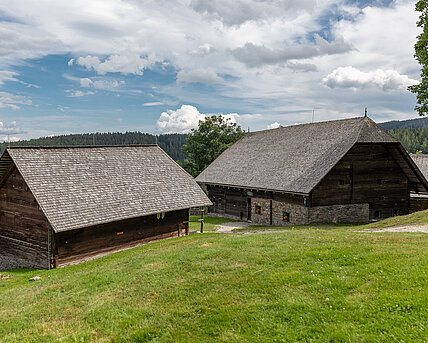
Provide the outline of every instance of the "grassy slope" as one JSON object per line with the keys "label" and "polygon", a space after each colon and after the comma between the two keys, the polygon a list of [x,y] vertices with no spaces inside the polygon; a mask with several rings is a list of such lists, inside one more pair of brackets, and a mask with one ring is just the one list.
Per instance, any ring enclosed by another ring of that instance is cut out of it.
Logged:
{"label": "grassy slope", "polygon": [[[398,341],[424,342],[428,336],[428,235],[413,233],[375,233],[359,232],[351,227],[324,229],[297,228],[293,230],[263,235],[199,234],[162,241],[115,254],[97,260],[66,268],[49,271],[12,271],[9,279],[0,280],[0,339],[4,342],[52,342],[60,340],[67,342],[227,342],[280,342],[284,341],[379,342]],[[37,274],[42,278],[37,282],[29,282],[28,278]]]}

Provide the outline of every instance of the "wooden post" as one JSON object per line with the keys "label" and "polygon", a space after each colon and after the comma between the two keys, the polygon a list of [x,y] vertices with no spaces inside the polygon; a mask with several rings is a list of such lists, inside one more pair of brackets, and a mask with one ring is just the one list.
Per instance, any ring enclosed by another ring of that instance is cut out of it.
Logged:
{"label": "wooden post", "polygon": [[204,217],[204,209],[202,209],[201,212],[201,231],[199,232],[203,233]]}

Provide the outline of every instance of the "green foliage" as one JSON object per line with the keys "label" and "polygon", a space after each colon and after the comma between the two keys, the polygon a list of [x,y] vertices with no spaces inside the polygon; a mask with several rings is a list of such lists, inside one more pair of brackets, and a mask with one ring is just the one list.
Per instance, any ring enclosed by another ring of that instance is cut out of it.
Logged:
{"label": "green foliage", "polygon": [[[18,270],[1,273],[11,276],[0,280],[0,341],[5,343],[20,342],[271,342],[425,342],[428,336],[427,288],[428,268],[428,235],[421,233],[403,233],[361,232],[361,226],[327,228],[298,228],[278,233],[246,235],[209,233],[164,240],[77,265],[48,271]],[[27,280],[35,275],[40,275],[41,279],[35,283]]]}
{"label": "green foliage", "polygon": [[401,142],[404,147],[408,152],[413,154],[418,153],[428,154],[428,127],[423,128],[419,128],[397,129],[388,131],[389,133]]}
{"label": "green foliage", "polygon": [[241,127],[222,116],[213,115],[200,122],[198,129],[192,129],[192,131],[189,135],[186,143],[183,147],[183,151],[188,157],[185,161],[183,166],[191,175],[195,177],[198,175],[209,165],[225,150],[245,134]]}
{"label": "green foliage", "polygon": [[415,45],[415,54],[414,56],[422,68],[421,71],[421,81],[419,84],[410,86],[408,88],[411,92],[415,93],[417,97],[417,104],[414,109],[422,116],[428,114],[428,0],[419,0],[416,4],[416,11],[421,12],[417,26],[422,28],[422,33],[417,36],[417,41]]}
{"label": "green foliage", "polygon": [[425,118],[420,118],[405,120],[397,120],[380,123],[377,124],[386,130],[398,129],[415,128],[423,128],[428,126],[428,117],[423,117]]}
{"label": "green foliage", "polygon": [[[12,143],[13,146],[64,146],[87,145],[117,145],[144,144],[154,144],[156,143],[172,157],[175,161],[184,161],[186,156],[181,149],[186,141],[187,135],[183,134],[165,134],[157,136],[150,134],[138,132],[128,132],[124,133],[117,132],[107,133],[94,133],[64,135],[27,140]],[[3,152],[8,145],[7,143],[2,143],[0,146],[0,152]]]}

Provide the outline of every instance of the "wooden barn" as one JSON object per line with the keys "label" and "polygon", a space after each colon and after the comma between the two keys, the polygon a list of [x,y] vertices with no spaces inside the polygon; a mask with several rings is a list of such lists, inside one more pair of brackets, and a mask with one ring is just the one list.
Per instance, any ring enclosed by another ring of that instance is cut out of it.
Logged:
{"label": "wooden barn", "polygon": [[22,267],[51,268],[81,261],[156,240],[188,234],[189,208],[212,205],[198,184],[157,145],[136,146],[52,147],[8,148],[0,158],[0,264],[9,268]]}
{"label": "wooden barn", "polygon": [[425,178],[400,143],[370,119],[366,117],[306,124],[249,133],[224,152],[195,179],[207,188],[210,200],[214,203],[209,209],[211,213],[238,219],[245,219],[257,224],[277,225],[304,224],[314,222],[364,222],[409,213],[409,192],[428,193],[428,184]]}

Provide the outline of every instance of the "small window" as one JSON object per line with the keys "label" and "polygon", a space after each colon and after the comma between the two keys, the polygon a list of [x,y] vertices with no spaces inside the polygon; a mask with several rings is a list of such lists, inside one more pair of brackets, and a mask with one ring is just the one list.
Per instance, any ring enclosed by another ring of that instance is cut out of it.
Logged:
{"label": "small window", "polygon": [[379,179],[378,178],[377,183],[380,184],[384,183],[384,180],[383,179]]}
{"label": "small window", "polygon": [[233,201],[233,207],[237,207],[237,202],[235,201]]}
{"label": "small window", "polygon": [[381,213],[380,212],[379,210],[375,211],[374,212],[374,217],[376,218],[380,218]]}
{"label": "small window", "polygon": [[380,196],[379,199],[380,200],[382,201],[385,200],[385,196]]}
{"label": "small window", "polygon": [[218,204],[221,204],[222,203],[222,199],[220,197],[218,200]]}
{"label": "small window", "polygon": [[261,214],[261,206],[255,206],[255,213],[257,214]]}
{"label": "small window", "polygon": [[345,180],[341,179],[340,181],[339,179],[339,185],[345,185]]}
{"label": "small window", "polygon": [[393,216],[398,216],[398,209],[393,209]]}
{"label": "small window", "polygon": [[290,220],[290,213],[288,212],[283,212],[283,222],[289,222]]}

